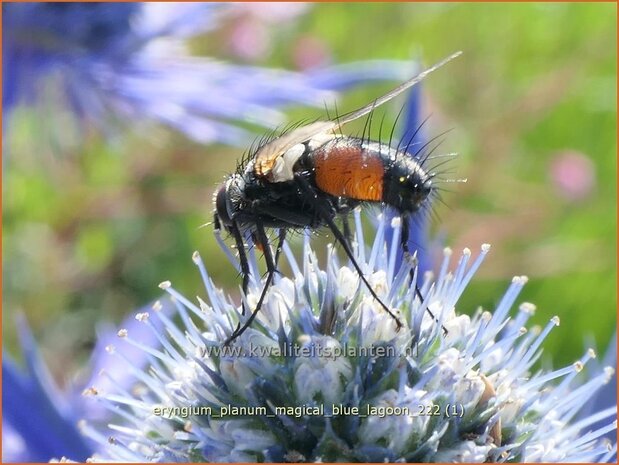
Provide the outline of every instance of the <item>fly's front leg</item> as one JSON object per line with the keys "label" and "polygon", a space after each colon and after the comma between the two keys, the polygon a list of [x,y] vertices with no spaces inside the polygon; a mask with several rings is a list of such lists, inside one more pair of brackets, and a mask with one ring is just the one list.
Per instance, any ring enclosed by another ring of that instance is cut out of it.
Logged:
{"label": "fly's front leg", "polygon": [[[247,294],[248,288],[249,287],[250,271],[249,263],[246,255],[245,246],[240,228],[235,221],[230,228],[230,230],[234,238],[236,246],[238,251],[241,270],[243,277],[242,287],[244,294]],[[243,304],[243,314],[245,314],[245,309]]]}
{"label": "fly's front leg", "polygon": [[284,229],[280,230],[275,258],[273,255],[270,247],[268,244],[268,238],[261,222],[256,222],[256,236],[261,243],[266,244],[264,248],[264,254],[267,267],[267,278],[256,306],[252,313],[242,326],[239,324],[231,336],[226,340],[225,345],[228,345],[241,335],[252,323],[256,317],[262,306],[268,290],[272,283],[276,271],[276,261],[279,257],[282,248],[286,233]]}
{"label": "fly's front leg", "polygon": [[[242,285],[243,293],[246,294],[248,289],[250,276],[250,271],[249,264],[245,250],[245,244],[244,244],[240,228],[237,222],[233,222],[230,226],[226,226],[226,230],[233,236],[238,254],[242,277]],[[222,226],[222,224],[217,213],[214,213],[214,224],[215,230],[220,231]],[[245,307],[242,303],[242,314],[245,314]]]}

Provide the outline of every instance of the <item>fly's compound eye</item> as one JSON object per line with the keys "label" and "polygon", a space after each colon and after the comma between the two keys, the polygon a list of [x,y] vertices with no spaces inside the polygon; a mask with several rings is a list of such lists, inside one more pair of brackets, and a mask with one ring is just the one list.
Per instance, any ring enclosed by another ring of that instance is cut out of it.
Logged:
{"label": "fly's compound eye", "polygon": [[227,206],[228,202],[227,197],[227,183],[219,188],[215,195],[215,206],[216,214],[219,220],[222,224],[229,227],[232,223],[230,216],[231,216]]}
{"label": "fly's compound eye", "polygon": [[215,195],[215,208],[220,221],[226,226],[232,226],[235,215],[241,208],[243,204],[243,194],[245,187],[245,182],[242,176],[234,175],[227,180],[218,190]]}

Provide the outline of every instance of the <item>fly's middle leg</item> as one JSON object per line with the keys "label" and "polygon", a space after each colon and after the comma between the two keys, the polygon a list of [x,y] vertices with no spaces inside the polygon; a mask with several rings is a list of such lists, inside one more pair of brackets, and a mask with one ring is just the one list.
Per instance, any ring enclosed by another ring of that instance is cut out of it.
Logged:
{"label": "fly's middle leg", "polygon": [[403,325],[401,321],[385,304],[378,296],[366,278],[355,258],[352,250],[344,235],[337,226],[333,220],[329,205],[325,206],[319,199],[314,189],[303,176],[298,174],[294,177],[299,183],[303,190],[307,195],[310,203],[313,205],[316,211],[331,230],[336,240],[340,243],[344,250],[364,284],[367,288],[372,296],[389,315],[393,318],[396,323],[398,331]]}

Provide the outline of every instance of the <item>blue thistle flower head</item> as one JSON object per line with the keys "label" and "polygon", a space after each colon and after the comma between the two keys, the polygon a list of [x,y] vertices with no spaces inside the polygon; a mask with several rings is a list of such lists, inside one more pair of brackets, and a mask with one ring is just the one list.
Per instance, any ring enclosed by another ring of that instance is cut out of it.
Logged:
{"label": "blue thistle flower head", "polygon": [[[560,323],[556,316],[542,328],[526,325],[536,307],[526,302],[510,313],[527,278],[515,277],[493,312],[479,310],[471,317],[457,312],[459,299],[489,250],[486,244],[476,256],[466,248],[453,265],[452,252],[447,248],[438,275],[424,275],[421,302],[409,284],[412,262],[396,266],[399,221],[379,220],[372,246],[366,249],[360,214],[356,213],[355,254],[378,296],[407,323],[400,332],[347,263],[341,263],[333,248],[328,249],[326,269],[321,268],[306,235],[301,263],[286,244],[283,250],[293,274],[279,277],[269,291],[264,305],[254,324],[229,347],[222,344],[244,317],[240,307],[213,284],[198,253],[193,256],[205,286],[203,298],[187,299],[168,282],[160,284],[179,313],[175,320],[158,311],[160,304],[135,316],[157,337],[160,347],[144,344],[129,331],[120,329],[118,343],[108,347],[108,352],[136,378],[132,389],[101,389],[95,384],[84,392],[118,416],[106,428],[83,422],[82,431],[100,445],[94,460],[251,462],[256,461],[454,462],[539,461],[609,461],[617,446],[600,438],[616,428],[616,406],[577,420],[577,414],[613,375],[612,367],[581,383],[576,376],[595,355],[591,350],[570,366],[554,370],[535,369],[545,337]],[[263,287],[254,256],[251,286],[244,299],[247,308],[253,308]],[[141,370],[126,361],[123,352],[129,347],[141,349],[149,359],[149,370]],[[396,239],[386,246],[385,234],[390,229]],[[230,260],[238,268],[234,255],[226,248]],[[602,427],[590,426],[602,420]]]}
{"label": "blue thistle flower head", "polygon": [[116,61],[121,61],[121,51],[131,35],[131,18],[138,13],[140,8],[138,4],[123,3],[116,5],[101,3],[52,3],[3,4],[3,29],[4,79],[3,89],[4,101],[3,107],[8,109],[24,100],[31,104],[39,91],[40,79],[55,71],[68,73],[82,68],[87,73],[87,67],[107,58]]}
{"label": "blue thistle flower head", "polygon": [[6,9],[9,31],[8,38],[16,41],[15,46],[22,47],[24,51],[29,50],[35,53],[47,46],[49,53],[68,54],[72,50],[74,54],[83,53],[92,53],[119,54],[112,48],[121,46],[124,39],[131,33],[131,19],[140,9],[139,4],[121,4],[112,8],[107,3],[80,3],[72,4],[51,2],[43,4],[30,3],[18,8],[14,6]]}

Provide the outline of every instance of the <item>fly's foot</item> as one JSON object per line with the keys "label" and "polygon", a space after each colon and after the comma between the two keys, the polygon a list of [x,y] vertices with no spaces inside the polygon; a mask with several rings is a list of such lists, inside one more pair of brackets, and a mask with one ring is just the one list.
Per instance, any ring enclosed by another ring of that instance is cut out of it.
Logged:
{"label": "fly's foot", "polygon": [[237,339],[240,334],[241,325],[240,321],[232,333],[224,342],[224,346],[229,346],[233,341]]}

